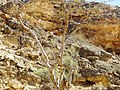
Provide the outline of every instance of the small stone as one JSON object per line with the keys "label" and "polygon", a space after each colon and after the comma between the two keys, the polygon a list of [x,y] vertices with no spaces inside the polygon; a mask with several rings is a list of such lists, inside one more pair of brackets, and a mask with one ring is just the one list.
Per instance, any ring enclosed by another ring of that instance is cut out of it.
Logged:
{"label": "small stone", "polygon": [[116,80],[116,85],[120,85],[120,80],[118,80],[117,82]]}

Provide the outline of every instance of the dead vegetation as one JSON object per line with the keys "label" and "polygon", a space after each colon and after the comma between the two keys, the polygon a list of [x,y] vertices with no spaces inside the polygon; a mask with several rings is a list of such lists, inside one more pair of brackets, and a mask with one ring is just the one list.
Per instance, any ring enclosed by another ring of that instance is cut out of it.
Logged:
{"label": "dead vegetation", "polygon": [[[109,88],[113,89],[117,87],[119,88],[119,78],[120,70],[119,63],[120,65],[119,59],[120,60],[119,56],[114,53],[110,53],[104,50],[111,48],[113,52],[119,53],[120,38],[119,37],[120,30],[119,27],[119,17],[112,17],[106,18],[104,15],[104,8],[109,11],[110,6],[93,2],[91,3],[80,2],[76,1],[66,2],[63,0],[28,0],[28,2],[15,2],[11,1],[4,3],[0,3],[0,64],[0,89],[13,90],[73,90],[73,88],[80,90],[95,90],[100,88],[105,89]],[[102,47],[96,47],[100,45]]]}

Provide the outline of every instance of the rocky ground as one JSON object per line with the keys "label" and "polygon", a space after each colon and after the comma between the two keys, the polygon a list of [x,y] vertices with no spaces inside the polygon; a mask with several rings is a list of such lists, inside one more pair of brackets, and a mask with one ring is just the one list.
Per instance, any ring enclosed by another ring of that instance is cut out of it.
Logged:
{"label": "rocky ground", "polygon": [[[120,7],[112,7],[108,5],[101,3],[93,2],[89,3],[83,2],[68,2],[65,4],[67,7],[65,8],[63,2],[59,0],[11,0],[5,1],[7,0],[2,0],[0,3],[0,90],[50,90],[54,89],[55,90],[54,85],[59,85],[58,82],[62,72],[63,77],[61,80],[61,85],[56,87],[60,87],[60,90],[120,90],[120,11]],[[66,27],[67,25],[67,32],[65,36],[63,55],[60,56],[61,52],[61,48],[63,44],[62,40],[64,36],[63,31]],[[62,70],[60,61],[62,57]],[[46,56],[47,56],[49,61],[47,61]],[[49,62],[50,67],[47,66]],[[63,13],[67,11],[69,13]]]}

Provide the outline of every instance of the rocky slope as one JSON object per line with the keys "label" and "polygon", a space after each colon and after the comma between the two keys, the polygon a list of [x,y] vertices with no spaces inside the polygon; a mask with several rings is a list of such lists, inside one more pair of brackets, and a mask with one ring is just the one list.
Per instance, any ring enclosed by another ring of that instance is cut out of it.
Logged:
{"label": "rocky slope", "polygon": [[[61,82],[61,86],[60,90],[67,90],[65,89],[74,90],[120,90],[120,55],[119,57],[120,51],[120,24],[119,26],[120,18],[120,7],[113,7],[100,3],[93,2],[89,3],[83,2],[68,2],[67,1],[65,5],[61,0],[26,0],[20,1],[22,0],[8,0],[10,1],[3,0],[3,2],[0,2],[0,63],[0,89],[3,90],[52,90],[51,87],[52,86],[51,82],[54,81],[54,83],[59,85],[57,81],[60,77],[61,71],[61,67],[59,63],[62,44],[63,30],[67,25],[67,29],[66,38],[64,43],[65,45],[64,52],[62,58],[63,78]],[[50,61],[48,62],[52,67],[52,75],[50,71],[51,69],[47,67],[46,64],[44,51]],[[40,44],[42,46],[42,50],[41,48]],[[63,6],[66,5],[67,7]],[[65,23],[68,22],[68,24]],[[50,76],[53,75],[53,77]]]}

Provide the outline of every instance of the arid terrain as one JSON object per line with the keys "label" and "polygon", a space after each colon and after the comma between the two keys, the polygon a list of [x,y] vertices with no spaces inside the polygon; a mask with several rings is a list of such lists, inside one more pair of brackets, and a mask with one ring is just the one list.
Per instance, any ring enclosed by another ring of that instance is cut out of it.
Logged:
{"label": "arid terrain", "polygon": [[93,2],[86,2],[83,0],[71,0],[67,1],[61,0],[0,0],[0,90],[120,90],[120,7],[116,6],[111,6],[103,3]]}

